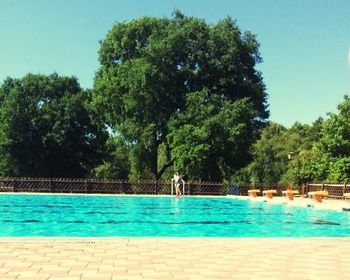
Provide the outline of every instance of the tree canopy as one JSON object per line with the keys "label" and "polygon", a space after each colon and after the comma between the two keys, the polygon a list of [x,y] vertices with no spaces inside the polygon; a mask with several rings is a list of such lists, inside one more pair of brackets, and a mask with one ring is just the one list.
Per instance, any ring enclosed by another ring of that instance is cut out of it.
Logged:
{"label": "tree canopy", "polygon": [[236,101],[232,101],[227,98],[216,95],[211,95],[206,91],[187,94],[186,109],[175,116],[170,123],[170,131],[168,138],[170,145],[172,158],[174,158],[175,169],[182,170],[191,178],[201,180],[221,180],[228,177],[232,174],[232,170],[236,170],[248,163],[250,159],[249,150],[242,147],[248,147],[255,141],[253,136],[256,130],[254,119],[256,113],[249,99],[245,98]]}
{"label": "tree canopy", "polygon": [[101,42],[99,53],[100,68],[96,72],[93,89],[83,90],[75,77],[64,77],[57,74],[47,75],[29,74],[20,79],[8,78],[0,84],[0,176],[81,177],[148,179],[169,178],[175,169],[192,180],[261,182],[259,183],[301,183],[314,181],[344,182],[350,180],[350,98],[345,96],[336,113],[330,114],[326,120],[318,119],[311,125],[296,123],[290,128],[268,121],[267,96],[261,74],[255,66],[262,61],[259,52],[259,43],[251,32],[242,32],[233,19],[227,17],[214,24],[208,24],[202,19],[186,16],[177,11],[169,18],[144,17],[126,22],[115,23]]}
{"label": "tree canopy", "polygon": [[251,151],[252,155],[252,159],[248,165],[236,173],[236,179],[247,182],[276,183],[296,183],[300,184],[312,180],[314,176],[311,171],[310,161],[314,156],[313,147],[318,140],[322,129],[322,120],[318,119],[312,126],[295,123],[292,127],[288,129],[277,123],[271,123],[265,128],[261,130],[260,139],[253,144]]}
{"label": "tree canopy", "polygon": [[[266,102],[266,94],[261,76],[255,67],[261,60],[255,36],[249,32],[242,33],[234,21],[229,17],[211,25],[198,18],[184,16],[179,12],[175,12],[172,18],[163,18],[143,17],[139,19],[115,24],[101,43],[99,54],[100,68],[96,74],[93,95],[94,107],[116,136],[128,146],[131,172],[134,178],[154,177],[159,178],[168,167],[174,164],[181,172],[198,176],[205,176],[211,169],[207,166],[209,157],[215,153],[220,163],[207,177],[214,180],[219,180],[228,174],[228,170],[240,168],[246,161],[240,157],[256,137],[269,115]],[[159,147],[164,149],[166,156],[163,166],[158,166]],[[191,124],[193,109],[198,116],[196,124]],[[196,151],[189,151],[186,147],[197,145]],[[215,129],[225,134],[212,135]],[[247,108],[252,109],[246,116],[242,112],[247,112]],[[214,141],[211,136],[223,139]],[[213,132],[203,131],[210,128]],[[191,126],[196,130],[190,131]],[[182,135],[181,140],[177,135]],[[197,107],[195,100],[199,102]]]}
{"label": "tree canopy", "polygon": [[49,76],[29,74],[21,79],[6,79],[0,88],[0,176],[69,177],[84,177],[88,175],[91,169],[101,161],[104,142],[108,136],[99,126],[93,122],[92,115],[87,108],[91,98],[91,93],[81,89],[76,78],[72,77],[61,77],[55,74]]}
{"label": "tree canopy", "polygon": [[319,180],[326,180],[332,182],[340,182],[349,181],[350,177],[350,98],[346,95],[343,102],[338,105],[339,114],[330,114],[330,117],[324,124],[320,139],[315,148],[317,155],[312,163],[315,167],[315,173]]}

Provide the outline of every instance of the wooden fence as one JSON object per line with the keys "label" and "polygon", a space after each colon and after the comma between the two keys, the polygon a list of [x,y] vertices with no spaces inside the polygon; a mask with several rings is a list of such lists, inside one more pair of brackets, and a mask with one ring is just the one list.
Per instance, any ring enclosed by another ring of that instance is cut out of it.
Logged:
{"label": "wooden fence", "polygon": [[[88,193],[122,194],[151,194],[155,195],[171,193],[171,185],[170,181],[160,180],[140,180],[136,181],[120,180],[77,179],[67,178],[8,178],[0,177],[0,192],[34,192],[57,193]],[[273,189],[277,190],[277,196],[281,196],[283,191],[290,187],[285,184],[267,184],[257,183],[253,184],[245,183],[237,183],[226,185],[222,183],[212,182],[192,182],[186,182],[186,194],[193,195],[224,195],[228,194],[237,195],[247,195],[249,189],[255,188],[261,191],[260,196],[263,190]],[[344,193],[350,193],[350,184],[310,183],[305,185],[304,193],[306,194],[311,191],[326,190],[329,194],[328,198],[338,199],[342,199]]]}
{"label": "wooden fence", "polygon": [[329,198],[338,199],[343,199],[344,192],[345,193],[349,193],[350,191],[350,184],[345,183],[343,184],[322,183],[321,183],[310,183],[306,185],[306,193],[312,191],[327,191],[329,195],[328,196]]}
{"label": "wooden fence", "polygon": [[[56,178],[0,178],[0,192],[34,192],[57,193],[90,193],[123,194],[171,194],[171,185],[170,181],[160,180],[140,180],[136,181],[120,180],[108,180],[86,179]],[[186,182],[186,194],[193,195],[226,195],[226,188],[223,183],[203,182]]]}
{"label": "wooden fence", "polygon": [[252,184],[246,183],[235,183],[230,185],[228,190],[227,192],[228,194],[237,195],[247,195],[249,189],[259,189],[261,195],[264,190],[267,190],[272,189],[277,190],[276,196],[280,196],[282,195],[282,191],[287,189],[289,185],[277,184],[270,184],[256,183]]}

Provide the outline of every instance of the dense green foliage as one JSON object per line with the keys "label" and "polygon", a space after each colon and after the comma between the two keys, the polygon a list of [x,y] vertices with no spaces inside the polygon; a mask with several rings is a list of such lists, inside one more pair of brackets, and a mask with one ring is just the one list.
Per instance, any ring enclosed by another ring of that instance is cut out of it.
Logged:
{"label": "dense green foliage", "polygon": [[288,130],[280,125],[272,123],[261,131],[261,138],[254,144],[252,149],[253,159],[246,167],[237,172],[235,179],[237,180],[255,182],[273,182],[294,183],[299,185],[304,182],[328,182],[341,183],[349,181],[350,176],[350,98],[345,96],[344,101],[338,106],[339,114],[329,114],[329,118],[324,121],[320,119],[315,121],[312,126],[296,124]]}
{"label": "dense green foliage", "polygon": [[[145,17],[135,20],[114,25],[102,42],[99,54],[100,68],[95,78],[94,93],[94,107],[105,122],[128,148],[131,178],[160,178],[164,171],[174,163],[176,168],[190,176],[215,180],[221,179],[244,165],[248,159],[245,150],[256,137],[259,128],[263,126],[268,115],[264,86],[259,72],[255,71],[255,65],[260,62],[257,42],[251,32],[242,33],[231,18],[227,18],[214,25],[208,25],[203,20],[185,16],[177,11],[172,19]],[[159,149],[162,145],[166,155],[163,166],[159,166]],[[215,168],[208,167],[210,157],[215,154]],[[220,134],[214,135],[216,129],[218,134],[225,131],[228,137],[218,140]],[[196,123],[191,124],[193,113],[198,114]],[[194,141],[199,144],[190,151],[186,147],[193,146]],[[206,97],[198,96],[198,92],[206,92]],[[191,126],[195,127],[195,131],[188,131]],[[177,138],[177,132],[183,136]],[[201,102],[197,108],[196,101]],[[220,117],[224,118],[220,124]]]}
{"label": "dense green foliage", "polygon": [[232,173],[232,170],[236,170],[248,163],[250,158],[249,149],[243,148],[250,146],[255,139],[254,134],[257,130],[254,120],[256,113],[251,103],[248,98],[232,101],[227,98],[216,95],[211,96],[207,91],[191,93],[187,95],[186,109],[174,117],[170,124],[170,132],[168,136],[171,149],[171,154],[174,159],[175,169],[184,171],[190,178],[208,180],[216,180],[229,177]]}
{"label": "dense green foliage", "polygon": [[[322,120],[319,120],[312,125],[314,126],[302,125],[296,122],[289,130],[278,124],[272,123],[261,131],[261,138],[253,145],[252,150],[253,159],[248,166],[238,172],[237,176],[241,181],[262,182],[270,183],[279,182],[287,183],[290,182],[300,182],[306,179],[305,175],[301,175],[302,169],[300,160],[308,154],[315,141],[315,135],[318,135],[320,132]],[[305,160],[309,158],[307,156]]]}
{"label": "dense green foliage", "polygon": [[36,75],[28,75],[21,79],[6,79],[0,88],[0,175],[5,176],[35,176],[58,177],[86,177],[92,168],[101,162],[102,155],[101,151],[107,136],[92,120],[92,116],[87,107],[90,102],[91,95],[89,91],[83,91],[75,78],[67,77],[59,77],[56,73],[50,76]]}
{"label": "dense green foliage", "polygon": [[319,180],[325,180],[333,182],[342,182],[350,180],[350,97],[345,96],[344,101],[338,106],[339,114],[330,114],[330,118],[324,124],[320,140],[315,144],[315,151],[317,155],[312,163],[314,166],[314,177]]}
{"label": "dense green foliage", "polygon": [[191,180],[219,180],[270,183],[290,183],[299,184],[314,181],[344,182],[350,180],[350,98],[345,96],[344,101],[338,106],[339,112],[331,115],[326,120],[318,119],[311,125],[296,123],[288,129],[277,123],[268,123],[267,97],[261,75],[255,68],[261,61],[258,42],[250,32],[242,33],[234,21],[229,17],[211,25],[198,18],[187,17],[176,11],[172,18],[143,17],[139,19],[115,24],[101,43],[99,54],[100,67],[95,76],[94,89],[83,91],[75,77],[64,77],[54,74],[48,76],[30,74],[20,79],[7,78],[0,86],[0,176],[85,177],[131,179],[169,178],[175,169]]}

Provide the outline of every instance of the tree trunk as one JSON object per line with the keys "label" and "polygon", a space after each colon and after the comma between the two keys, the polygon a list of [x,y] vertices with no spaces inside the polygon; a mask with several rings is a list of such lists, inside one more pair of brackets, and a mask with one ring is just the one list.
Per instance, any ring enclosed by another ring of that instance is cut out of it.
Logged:
{"label": "tree trunk", "polygon": [[167,142],[165,144],[166,151],[166,155],[167,161],[163,167],[159,170],[158,175],[158,179],[160,178],[167,169],[168,168],[173,165],[173,160],[171,158],[170,148]]}

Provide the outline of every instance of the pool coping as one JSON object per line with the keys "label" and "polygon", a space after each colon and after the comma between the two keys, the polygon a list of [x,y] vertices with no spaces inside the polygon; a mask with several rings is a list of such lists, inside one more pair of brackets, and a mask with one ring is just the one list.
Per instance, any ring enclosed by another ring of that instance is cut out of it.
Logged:
{"label": "pool coping", "polygon": [[[254,202],[258,202],[283,204],[288,206],[295,207],[306,207],[315,209],[320,210],[326,210],[343,211],[347,212],[350,211],[350,200],[346,201],[347,200],[324,199],[322,203],[319,203],[312,199],[306,197],[296,196],[293,201],[289,200],[284,197],[279,197],[275,196],[272,200],[261,196],[255,197],[235,195],[218,196],[216,195],[184,195],[177,199],[189,197],[194,198],[224,198],[244,200],[248,200]],[[84,193],[58,193],[36,192],[0,192],[0,195],[26,195],[61,196],[101,196],[124,197],[122,196],[131,197],[170,197],[177,198],[173,195],[166,195],[144,194],[118,194]]]}
{"label": "pool coping", "polygon": [[283,204],[289,207],[296,207],[311,208],[317,210],[329,210],[346,212],[350,212],[350,201],[342,200],[328,199],[324,199],[322,203],[317,202],[313,199],[305,197],[295,197],[294,200],[290,200],[284,197],[274,197],[271,199],[264,197],[254,197],[244,196],[228,195],[227,198],[246,200],[253,202],[261,203],[274,204]]}
{"label": "pool coping", "polygon": [[17,195],[15,194],[22,195],[46,195],[51,196],[49,195],[56,196],[115,196],[119,197],[123,196],[132,197],[171,197],[175,198],[190,197],[197,198],[195,197],[206,198],[228,198],[228,196],[216,195],[182,195],[181,197],[177,197],[174,195],[168,194],[124,194],[96,193],[73,193],[67,192],[61,193],[37,192],[0,192],[0,195],[4,194],[5,195]]}

